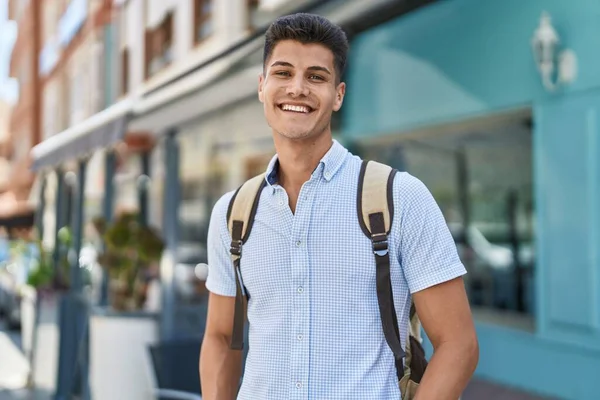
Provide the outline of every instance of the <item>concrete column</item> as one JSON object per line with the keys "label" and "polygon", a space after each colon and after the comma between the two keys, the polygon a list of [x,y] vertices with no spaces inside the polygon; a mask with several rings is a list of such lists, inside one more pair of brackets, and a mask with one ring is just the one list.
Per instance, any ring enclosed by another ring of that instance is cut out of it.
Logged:
{"label": "concrete column", "polygon": [[247,0],[216,0],[214,8],[215,27],[218,35],[222,37],[226,43],[232,43],[242,38],[246,31],[248,26],[248,9]]}
{"label": "concrete column", "polygon": [[[114,213],[114,183],[113,179],[115,174],[116,154],[112,151],[107,151],[105,154],[104,192],[105,194],[103,206],[103,218],[108,222],[112,220]],[[99,306],[107,306],[108,304],[109,279],[107,271],[103,270],[103,276]]]}
{"label": "concrete column", "polygon": [[166,172],[164,190],[163,225],[163,236],[166,243],[164,256],[161,265],[161,280],[162,308],[160,325],[161,340],[168,340],[174,337],[174,319],[175,297],[173,281],[174,268],[177,262],[177,256],[179,241],[179,215],[178,215],[180,200],[180,178],[179,173],[180,155],[179,144],[177,138],[177,129],[172,129],[167,133],[165,141],[165,156]]}

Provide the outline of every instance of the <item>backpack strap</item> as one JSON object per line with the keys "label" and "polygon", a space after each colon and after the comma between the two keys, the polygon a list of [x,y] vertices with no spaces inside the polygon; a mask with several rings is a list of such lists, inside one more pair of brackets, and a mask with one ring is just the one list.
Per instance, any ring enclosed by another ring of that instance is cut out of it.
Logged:
{"label": "backpack strap", "polygon": [[264,173],[249,180],[237,189],[232,198],[229,204],[227,215],[227,224],[230,235],[232,239],[231,243],[230,252],[234,270],[236,277],[236,292],[233,329],[230,348],[234,350],[243,350],[244,346],[243,340],[244,330],[244,295],[242,291],[243,282],[240,267],[240,262],[242,254],[242,247],[248,238],[251,231],[258,206],[261,192],[266,183]]}
{"label": "backpack strap", "polygon": [[403,376],[403,360],[405,353],[401,345],[398,323],[393,298],[390,274],[390,263],[388,243],[388,235],[390,231],[394,215],[393,198],[393,181],[397,170],[377,162],[364,160],[362,164],[359,177],[357,200],[357,208],[360,225],[365,235],[371,240],[376,263],[376,281],[378,302],[384,334],[385,338],[395,357],[398,380]]}

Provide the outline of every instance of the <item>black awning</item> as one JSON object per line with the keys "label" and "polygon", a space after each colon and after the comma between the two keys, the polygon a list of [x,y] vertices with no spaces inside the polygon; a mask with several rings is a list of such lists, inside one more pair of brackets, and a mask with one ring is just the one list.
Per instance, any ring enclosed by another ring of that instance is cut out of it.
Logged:
{"label": "black awning", "polygon": [[10,216],[11,217],[6,216],[0,217],[0,227],[9,228],[30,228],[34,226],[35,220],[35,214],[32,210],[30,213],[20,215]]}
{"label": "black awning", "polygon": [[[71,160],[90,154],[99,149],[111,146],[123,140],[127,125],[128,116],[124,115],[106,123],[94,129],[74,137],[70,140],[59,143],[52,148],[39,154],[33,153],[33,169],[38,170],[48,167],[52,167]],[[58,135],[68,134],[66,131]]]}

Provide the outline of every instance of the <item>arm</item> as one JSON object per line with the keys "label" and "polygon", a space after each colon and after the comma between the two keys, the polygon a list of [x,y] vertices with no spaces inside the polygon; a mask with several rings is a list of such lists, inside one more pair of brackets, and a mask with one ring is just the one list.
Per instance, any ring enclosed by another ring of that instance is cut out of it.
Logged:
{"label": "arm", "polygon": [[207,239],[208,261],[208,274],[206,286],[210,292],[206,327],[200,357],[199,370],[202,389],[202,396],[204,400],[231,400],[236,399],[241,375],[243,352],[229,349],[232,334],[236,286],[235,275],[229,251],[231,240],[227,228],[226,213],[232,192],[221,198],[214,207],[211,217]]}
{"label": "arm", "polygon": [[424,329],[434,348],[434,353],[423,377],[416,396],[416,400],[439,399],[455,400],[459,398],[471,377],[477,364],[479,355],[479,348],[474,325],[462,278],[456,278],[413,294],[416,309]]}
{"label": "arm", "polygon": [[430,192],[422,182],[408,174],[404,174],[395,192],[395,202],[399,205],[401,220],[399,254],[403,272],[413,298],[417,312],[427,335],[433,344],[434,352],[416,395],[417,400],[455,400],[459,398],[475,369],[478,359],[478,343],[469,305],[462,278],[466,271],[458,255],[456,246],[443,215]]}
{"label": "arm", "polygon": [[206,330],[202,346],[200,361],[200,375],[203,400],[232,400],[236,398],[242,370],[242,351],[232,350],[229,347],[233,325],[234,303],[236,298],[223,296],[211,293],[209,299],[209,303]]}

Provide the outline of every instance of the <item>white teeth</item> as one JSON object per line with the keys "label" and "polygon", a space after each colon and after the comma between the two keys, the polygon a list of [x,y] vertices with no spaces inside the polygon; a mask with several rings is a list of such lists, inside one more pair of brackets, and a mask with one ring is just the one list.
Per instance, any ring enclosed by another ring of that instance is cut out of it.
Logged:
{"label": "white teeth", "polygon": [[310,111],[308,107],[304,106],[299,106],[284,104],[281,108],[285,111],[292,111],[296,112],[307,113]]}

